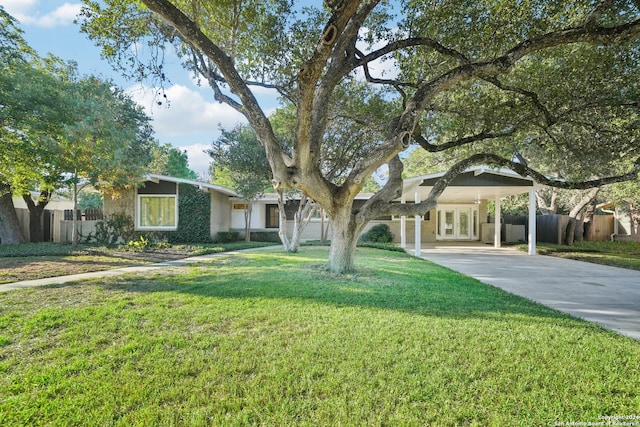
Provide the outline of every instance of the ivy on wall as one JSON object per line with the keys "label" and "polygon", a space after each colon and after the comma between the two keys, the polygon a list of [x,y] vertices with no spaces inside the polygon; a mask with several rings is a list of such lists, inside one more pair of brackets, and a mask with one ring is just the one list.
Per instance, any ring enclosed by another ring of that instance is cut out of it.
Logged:
{"label": "ivy on wall", "polygon": [[178,213],[178,226],[176,231],[166,232],[162,233],[164,238],[171,243],[204,243],[211,242],[210,228],[211,206],[211,199],[209,193],[201,190],[189,184],[179,184]]}
{"label": "ivy on wall", "polygon": [[179,184],[179,206],[178,229],[169,236],[169,242],[192,243],[203,243],[211,241],[210,229],[211,209],[211,198],[209,193],[187,184]]}

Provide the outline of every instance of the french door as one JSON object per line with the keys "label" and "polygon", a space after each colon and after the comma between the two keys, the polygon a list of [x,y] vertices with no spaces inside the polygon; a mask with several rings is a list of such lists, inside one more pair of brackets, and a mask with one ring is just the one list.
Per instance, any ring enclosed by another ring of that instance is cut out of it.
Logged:
{"label": "french door", "polygon": [[474,240],[478,238],[478,211],[476,205],[464,206],[439,207],[437,210],[437,240]]}

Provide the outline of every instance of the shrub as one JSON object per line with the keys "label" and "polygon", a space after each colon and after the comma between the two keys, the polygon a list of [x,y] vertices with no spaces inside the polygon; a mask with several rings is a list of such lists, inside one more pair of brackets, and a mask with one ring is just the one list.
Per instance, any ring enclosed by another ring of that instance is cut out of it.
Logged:
{"label": "shrub", "polygon": [[238,232],[234,231],[230,231],[226,232],[218,232],[216,235],[215,241],[217,242],[224,243],[230,243],[238,241],[240,239],[239,234]]}
{"label": "shrub", "polygon": [[281,242],[278,231],[261,231],[257,232],[250,232],[250,240],[260,242],[268,242],[279,243]]}
{"label": "shrub", "polygon": [[360,237],[360,242],[386,243],[390,243],[393,239],[393,235],[390,230],[387,224],[379,224],[374,226]]}
{"label": "shrub", "polygon": [[119,240],[128,241],[135,240],[136,236],[135,228],[133,218],[129,215],[123,212],[110,215],[104,220],[96,222],[96,231],[88,236],[88,240],[95,239],[96,243],[110,245],[116,244]]}
{"label": "shrub", "polygon": [[136,251],[142,251],[146,250],[152,246],[152,242],[148,239],[143,236],[139,236],[141,237],[137,240],[133,240],[128,242],[128,247]]}

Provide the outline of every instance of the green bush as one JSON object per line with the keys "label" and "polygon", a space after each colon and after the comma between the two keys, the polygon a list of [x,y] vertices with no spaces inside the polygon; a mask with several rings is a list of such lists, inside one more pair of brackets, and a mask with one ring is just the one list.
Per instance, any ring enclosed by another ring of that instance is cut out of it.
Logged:
{"label": "green bush", "polygon": [[238,232],[234,231],[230,231],[226,232],[218,232],[216,235],[215,241],[217,242],[224,243],[230,243],[238,241],[240,239],[239,234]]}
{"label": "green bush", "polygon": [[109,216],[104,220],[96,222],[96,229],[95,233],[91,233],[87,236],[86,241],[95,240],[98,244],[111,245],[118,243],[119,240],[127,241],[135,240],[137,236],[133,219],[130,215],[123,212],[119,213],[115,213]]}
{"label": "green bush", "polygon": [[267,242],[280,243],[281,241],[279,236],[278,231],[261,231],[257,232],[250,232],[250,241]]}
{"label": "green bush", "polygon": [[127,246],[131,249],[137,251],[144,251],[150,248],[153,244],[151,241],[143,236],[139,236],[141,237],[137,240],[133,240],[128,242]]}
{"label": "green bush", "polygon": [[372,242],[375,243],[389,243],[393,241],[393,236],[387,224],[379,224],[374,226],[368,231],[361,236],[359,240],[362,243]]}

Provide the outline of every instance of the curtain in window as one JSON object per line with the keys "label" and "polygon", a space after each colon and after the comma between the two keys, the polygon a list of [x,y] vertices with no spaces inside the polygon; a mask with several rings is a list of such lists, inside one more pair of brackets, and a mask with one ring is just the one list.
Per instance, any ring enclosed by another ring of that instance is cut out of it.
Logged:
{"label": "curtain in window", "polygon": [[176,227],[176,209],[175,196],[140,196],[140,227]]}

